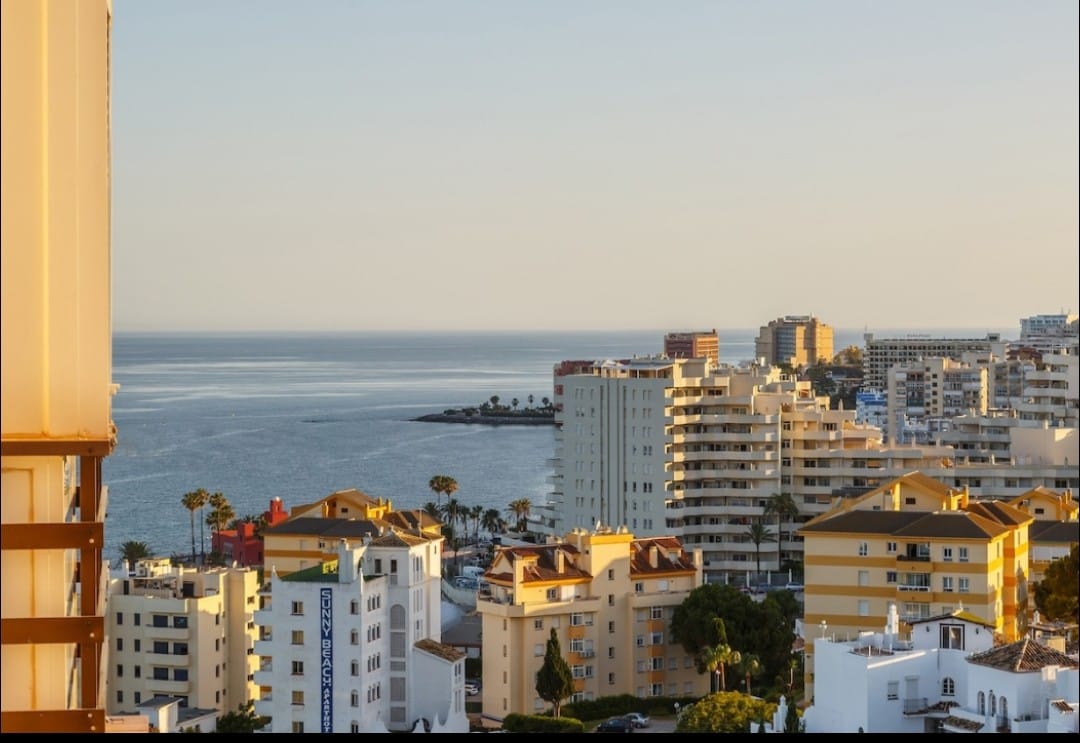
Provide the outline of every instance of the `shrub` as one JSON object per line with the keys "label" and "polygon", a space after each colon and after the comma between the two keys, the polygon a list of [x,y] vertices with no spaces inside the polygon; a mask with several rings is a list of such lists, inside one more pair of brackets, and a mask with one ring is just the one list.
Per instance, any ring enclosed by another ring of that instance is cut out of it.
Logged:
{"label": "shrub", "polygon": [[557,718],[540,715],[524,715],[512,713],[503,718],[502,729],[514,733],[571,733],[576,734],[585,732],[584,724],[580,720],[564,716]]}

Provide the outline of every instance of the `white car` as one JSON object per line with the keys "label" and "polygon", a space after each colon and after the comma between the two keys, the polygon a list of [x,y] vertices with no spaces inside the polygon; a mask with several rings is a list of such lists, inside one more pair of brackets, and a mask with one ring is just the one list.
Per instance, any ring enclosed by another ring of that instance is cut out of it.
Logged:
{"label": "white car", "polygon": [[474,696],[479,694],[480,690],[479,685],[474,682],[466,682],[464,686],[465,691],[468,696]]}
{"label": "white car", "polygon": [[631,722],[634,728],[645,728],[649,726],[650,722],[649,717],[641,713],[634,712],[624,715],[624,718]]}

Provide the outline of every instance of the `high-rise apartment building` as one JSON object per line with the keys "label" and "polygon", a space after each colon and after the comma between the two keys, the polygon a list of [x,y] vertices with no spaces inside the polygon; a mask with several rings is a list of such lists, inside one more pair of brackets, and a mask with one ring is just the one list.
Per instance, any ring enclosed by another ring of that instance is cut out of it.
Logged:
{"label": "high-rise apartment building", "polygon": [[411,731],[469,732],[464,703],[464,653],[441,643],[441,566],[437,540],[394,531],[351,544],[337,540],[336,558],[281,576],[272,569],[262,608],[254,617],[261,633],[254,652],[262,659],[254,680],[262,688],[255,712],[272,718],[272,732],[310,733]]}
{"label": "high-rise apartment building", "polygon": [[926,336],[910,336],[899,338],[875,338],[874,334],[868,333],[864,335],[863,370],[863,385],[865,389],[886,390],[889,370],[894,367],[907,365],[934,357],[949,358],[960,361],[963,354],[971,352],[982,358],[991,355],[999,358],[1005,358],[1007,344],[1001,340],[999,333],[989,333],[985,339],[934,338]]}
{"label": "high-rise apartment building", "polygon": [[201,569],[172,565],[169,558],[139,560],[128,572],[122,564],[109,582],[108,634],[110,646],[107,705],[110,714],[135,713],[140,705],[156,698],[177,699],[181,719],[187,710],[216,710],[219,714],[229,712],[259,695],[253,677],[259,661],[252,653],[258,634],[253,621],[260,587],[255,569],[218,567]]}
{"label": "high-rise apartment building", "polygon": [[536,714],[548,706],[536,693],[536,675],[543,663],[547,642],[553,628],[573,676],[575,702],[626,693],[643,698],[670,695],[701,696],[709,691],[709,675],[698,673],[692,657],[671,637],[670,623],[674,610],[702,580],[701,554],[685,550],[677,539],[666,537],[637,539],[625,529],[578,529],[543,545],[500,548],[484,577],[490,586],[478,596],[477,613],[482,616],[483,658],[483,714],[500,720],[510,713]]}
{"label": "high-rise apartment building", "polygon": [[1029,348],[1045,353],[1063,353],[1075,356],[1080,352],[1080,317],[1074,313],[1061,313],[1063,314],[1036,315],[1020,319],[1021,336],[1014,346]]}
{"label": "high-rise apartment building", "polygon": [[111,5],[108,1],[60,2],[5,0],[0,4],[2,39],[2,194],[0,206],[2,309],[0,320],[2,471],[2,571],[0,590],[3,683],[0,692],[1,732],[105,732],[103,668],[108,661],[102,569],[106,492],[102,482],[102,460],[112,452],[117,437],[111,415],[110,184],[109,52]]}
{"label": "high-rise apartment building", "polygon": [[[1029,545],[1028,529],[1033,519],[1028,513],[1000,501],[974,501],[965,490],[958,490],[916,471],[886,483],[860,497],[841,501],[835,508],[803,525],[797,532],[804,540],[805,588],[805,626],[826,625],[830,632],[857,636],[859,632],[875,630],[885,624],[890,604],[896,604],[901,621],[919,620],[961,608],[984,620],[1007,640],[1016,640],[1024,629],[1028,604]],[[812,648],[807,648],[807,679],[813,676]]]}
{"label": "high-rise apartment building", "polygon": [[719,364],[719,339],[718,332],[714,329],[707,332],[669,332],[664,337],[664,345],[663,354],[670,358],[708,358],[714,364]]}
{"label": "high-rise apartment building", "polygon": [[[973,497],[1011,498],[1035,487],[1076,488],[1078,480],[1074,429],[1027,429],[1009,433],[1009,460],[989,461],[943,445],[885,446],[878,428],[855,423],[855,411],[828,409],[828,398],[815,397],[809,382],[791,379],[774,368],[712,366],[705,361],[643,357],[620,362],[559,364],[555,371],[556,436],[552,498],[544,512],[552,535],[597,525],[624,526],[639,536],[677,535],[687,547],[702,546],[707,580],[742,579],[761,562],[762,570],[775,571],[802,557],[802,542],[791,535],[800,522],[831,509],[836,499],[857,496],[909,471],[920,470],[957,488],[968,488]],[[795,516],[773,513],[769,504],[780,494],[789,494],[799,513]],[[749,528],[761,518],[774,539],[755,545]]]}
{"label": "high-rise apartment building", "polygon": [[795,369],[807,365],[830,362],[834,356],[834,336],[832,327],[812,316],[787,316],[771,321],[766,325],[761,327],[755,343],[755,355],[759,362],[769,366],[778,366],[787,365]]}

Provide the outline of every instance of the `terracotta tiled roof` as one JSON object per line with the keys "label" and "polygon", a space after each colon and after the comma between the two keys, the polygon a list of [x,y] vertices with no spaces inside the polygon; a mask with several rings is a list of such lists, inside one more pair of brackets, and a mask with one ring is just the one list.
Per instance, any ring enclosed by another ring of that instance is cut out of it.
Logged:
{"label": "terracotta tiled roof", "polygon": [[410,545],[417,544],[439,537],[432,536],[423,538],[403,531],[396,531],[394,525],[380,519],[353,519],[300,517],[288,520],[265,530],[264,536],[309,536],[327,539],[361,539],[366,536],[371,536],[374,541],[380,539],[379,534],[381,530],[384,537],[397,536],[401,541],[392,543],[398,545],[406,544]]}
{"label": "terracotta tiled roof", "polygon": [[406,532],[389,529],[383,536],[373,538],[370,544],[373,546],[394,547],[409,547],[427,543],[430,539]]}
{"label": "terracotta tiled roof", "polygon": [[427,638],[414,642],[414,647],[435,656],[451,662],[459,660],[465,657],[466,653],[448,645]]}
{"label": "terracotta tiled roof", "polygon": [[937,712],[948,712],[951,708],[960,706],[958,702],[942,700],[929,705],[926,711]]}
{"label": "terracotta tiled roof", "polygon": [[1051,705],[1060,711],[1067,713],[1071,713],[1074,711],[1071,705],[1063,699],[1058,700],[1054,700],[1050,702]]}
{"label": "terracotta tiled roof", "polygon": [[[547,581],[573,579],[591,579],[591,575],[586,571],[577,567],[574,563],[579,552],[573,545],[563,543],[523,547],[507,547],[499,550],[491,569],[484,576],[489,580],[513,582],[514,564],[521,559],[525,562],[523,582]],[[563,572],[558,571],[558,551],[564,554]]]}
{"label": "terracotta tiled roof", "polygon": [[[632,577],[646,576],[651,573],[694,572],[696,568],[691,557],[683,553],[681,543],[676,537],[658,537],[638,539],[631,542],[631,554],[630,573]],[[652,550],[655,546],[656,552],[656,565],[652,565]]]}
{"label": "terracotta tiled roof", "polygon": [[378,501],[365,493],[354,488],[332,492],[327,498],[340,497],[345,497],[359,504],[370,505],[376,505]]}
{"label": "terracotta tiled roof", "polygon": [[399,528],[408,529],[427,529],[442,526],[441,522],[435,519],[425,511],[421,509],[411,509],[413,510],[395,511],[388,512],[383,519],[388,523]]}
{"label": "terracotta tiled roof", "polygon": [[972,663],[1013,672],[1034,672],[1049,666],[1059,666],[1067,668],[1079,668],[1080,664],[1072,658],[1050,647],[1029,638],[1025,638],[1016,642],[1001,646],[969,656],[967,660]]}
{"label": "terracotta tiled roof", "polygon": [[1008,531],[1007,527],[980,515],[961,511],[949,511],[924,514],[921,518],[893,533],[897,536],[935,538],[964,538],[983,539],[1000,535]]}
{"label": "terracotta tiled roof", "polygon": [[884,534],[893,534],[899,529],[927,515],[919,512],[873,511],[854,510],[836,513],[832,516],[824,515],[820,521],[803,526],[797,532],[825,532]]}
{"label": "terracotta tiled roof", "polygon": [[973,721],[953,716],[949,716],[944,721],[944,725],[955,727],[971,731],[972,732],[977,732],[984,727],[983,723]]}

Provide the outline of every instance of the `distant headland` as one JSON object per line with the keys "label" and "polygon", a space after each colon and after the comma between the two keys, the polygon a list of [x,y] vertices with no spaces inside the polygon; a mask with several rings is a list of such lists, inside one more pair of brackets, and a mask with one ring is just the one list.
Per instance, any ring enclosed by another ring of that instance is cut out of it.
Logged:
{"label": "distant headland", "polygon": [[528,405],[519,409],[520,401],[514,397],[508,405],[501,404],[499,395],[494,395],[480,405],[446,409],[441,413],[433,413],[420,416],[410,420],[424,422],[459,423],[489,425],[550,425],[555,423],[555,408],[547,397],[541,398],[538,408],[533,405],[535,398],[530,394],[526,399]]}

